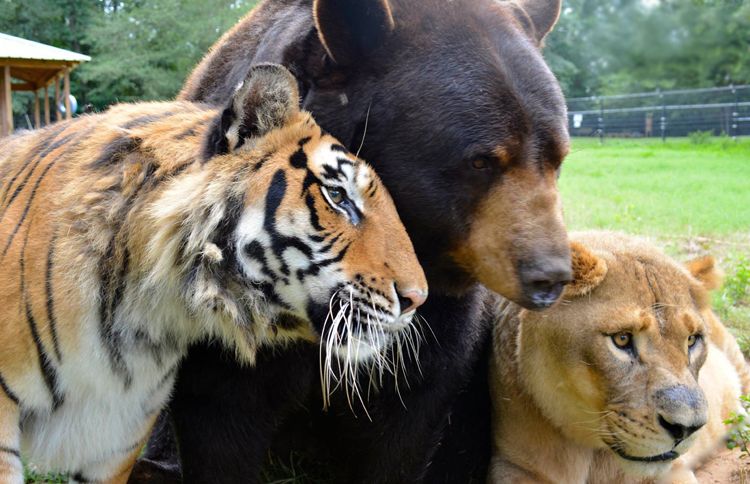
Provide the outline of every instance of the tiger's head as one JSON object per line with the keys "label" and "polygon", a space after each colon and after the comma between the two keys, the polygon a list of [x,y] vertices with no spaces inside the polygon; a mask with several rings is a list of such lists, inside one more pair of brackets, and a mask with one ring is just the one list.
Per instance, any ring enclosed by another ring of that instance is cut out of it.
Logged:
{"label": "tiger's head", "polygon": [[[247,348],[254,349],[258,342],[298,339],[321,340],[327,355],[355,364],[376,359],[398,335],[409,328],[416,310],[427,298],[427,281],[388,192],[372,169],[320,128],[309,114],[300,110],[296,81],[285,68],[267,63],[254,66],[227,106],[204,129],[201,167],[175,178],[155,209],[155,224],[162,223],[164,237],[177,241],[175,259],[185,275],[185,293],[191,309],[210,321],[220,315],[221,325],[216,334],[236,346],[237,340],[248,342]],[[252,360],[252,351],[239,350],[247,360]],[[173,230],[182,234],[176,240]]]}
{"label": "tiger's head", "polygon": [[610,450],[626,473],[642,476],[659,474],[691,446],[699,430],[707,421],[707,400],[698,381],[699,372],[706,359],[713,316],[707,289],[715,287],[717,279],[712,259],[707,258],[682,266],[643,240],[605,232],[571,234],[574,280],[565,290],[562,302],[544,313],[522,311],[520,318],[522,326],[518,352],[521,377],[543,414],[569,438],[581,445]]}

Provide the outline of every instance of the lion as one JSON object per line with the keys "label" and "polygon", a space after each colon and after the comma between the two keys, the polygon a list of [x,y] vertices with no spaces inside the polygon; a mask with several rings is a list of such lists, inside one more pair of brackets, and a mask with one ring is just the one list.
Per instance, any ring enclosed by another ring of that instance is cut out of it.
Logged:
{"label": "lion", "polygon": [[645,240],[610,232],[571,233],[574,281],[566,287],[561,303],[542,313],[525,310],[503,299],[495,327],[490,370],[490,385],[493,402],[493,455],[488,482],[608,483],[613,482],[697,482],[693,472],[724,442],[727,430],[723,422],[732,412],[740,412],[739,396],[750,389],[750,372],[736,341],[711,309],[709,291],[719,286],[720,276],[710,255],[681,265]]}

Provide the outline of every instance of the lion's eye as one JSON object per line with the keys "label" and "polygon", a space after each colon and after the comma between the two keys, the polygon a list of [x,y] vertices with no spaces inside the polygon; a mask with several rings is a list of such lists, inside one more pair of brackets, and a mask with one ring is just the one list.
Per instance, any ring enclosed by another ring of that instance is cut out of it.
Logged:
{"label": "lion's eye", "polygon": [[688,337],[687,344],[688,342],[688,348],[693,348],[696,344],[702,337],[702,335],[698,334],[693,334]]}
{"label": "lion's eye", "polygon": [[612,340],[617,347],[621,349],[628,349],[632,347],[632,333],[626,332],[620,332],[611,336]]}

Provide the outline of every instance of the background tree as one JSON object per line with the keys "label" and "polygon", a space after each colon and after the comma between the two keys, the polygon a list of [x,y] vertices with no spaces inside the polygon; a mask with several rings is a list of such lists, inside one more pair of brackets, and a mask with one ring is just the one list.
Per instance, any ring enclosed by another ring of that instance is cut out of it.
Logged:
{"label": "background tree", "polygon": [[[255,0],[0,0],[0,32],[75,51],[91,56],[93,60],[74,70],[71,76],[71,89],[81,106],[91,103],[98,110],[116,102],[149,99],[170,99],[177,93],[185,77],[217,38],[230,27],[255,4]],[[13,109],[17,112],[29,112],[31,96],[15,95]]]}
{"label": "background tree", "polygon": [[559,24],[546,41],[545,55],[559,78],[567,95],[575,97],[596,94],[611,94],[656,89],[685,88],[750,83],[750,3],[742,0],[565,0]]}

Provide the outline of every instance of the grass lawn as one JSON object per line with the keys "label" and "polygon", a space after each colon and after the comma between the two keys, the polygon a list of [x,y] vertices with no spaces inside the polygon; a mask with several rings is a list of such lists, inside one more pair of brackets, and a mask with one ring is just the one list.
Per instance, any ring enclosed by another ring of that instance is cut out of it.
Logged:
{"label": "grass lawn", "polygon": [[683,260],[707,253],[716,256],[726,275],[724,288],[715,295],[715,306],[725,323],[735,331],[746,354],[750,354],[750,139],[733,140],[726,138],[713,138],[696,145],[688,139],[670,139],[663,143],[660,139],[631,140],[607,139],[601,145],[598,139],[578,138],[573,140],[571,153],[564,163],[560,183],[569,230],[605,228],[654,237],[672,254]]}

